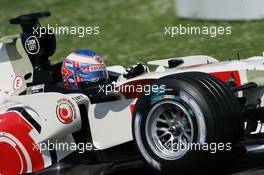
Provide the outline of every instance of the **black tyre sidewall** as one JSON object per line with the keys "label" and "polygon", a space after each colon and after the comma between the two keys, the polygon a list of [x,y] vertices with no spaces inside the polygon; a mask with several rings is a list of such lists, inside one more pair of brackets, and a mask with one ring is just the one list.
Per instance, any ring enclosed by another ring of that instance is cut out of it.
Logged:
{"label": "black tyre sidewall", "polygon": [[[135,120],[139,120],[138,117],[140,117],[141,122],[139,122],[139,126],[140,130],[142,143],[136,143],[139,144],[143,144],[139,146],[143,146],[144,150],[140,147],[139,149],[141,153],[146,155],[143,155],[144,160],[158,172],[160,173],[169,174],[173,172],[173,170],[177,169],[177,172],[180,173],[188,174],[192,173],[195,168],[197,173],[203,173],[207,168],[210,163],[210,153],[206,151],[189,151],[182,157],[178,160],[172,161],[168,161],[161,158],[156,155],[151,149],[148,144],[145,132],[145,127],[147,116],[149,112],[154,105],[162,100],[168,100],[165,98],[155,102],[156,103],[151,102],[151,97],[156,94],[151,94],[148,96],[143,93],[140,99],[145,99],[138,102],[135,107],[136,111],[134,115],[133,128],[134,139],[135,137]],[[203,113],[206,126],[206,141],[207,143],[216,141],[214,126],[215,120],[210,116],[214,113],[207,104],[210,99],[204,94],[199,91],[199,87],[182,80],[178,79],[162,79],[155,83],[159,86],[162,85],[166,85],[166,88],[173,89],[168,95],[177,97],[180,91],[183,91],[192,96],[199,106]],[[198,129],[197,122],[195,116],[193,116],[192,119],[194,127],[194,142],[197,143],[197,137]],[[185,167],[189,164],[190,168]],[[189,103],[183,101],[185,104]],[[205,159],[201,159],[202,156]],[[191,106],[188,107],[192,108]],[[147,156],[148,158],[144,157]],[[159,166],[156,165],[159,164]]]}

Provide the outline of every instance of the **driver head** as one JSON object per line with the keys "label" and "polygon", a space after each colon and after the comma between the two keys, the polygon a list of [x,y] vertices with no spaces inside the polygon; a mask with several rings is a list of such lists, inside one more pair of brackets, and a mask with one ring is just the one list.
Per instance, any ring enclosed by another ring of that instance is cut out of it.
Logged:
{"label": "driver head", "polygon": [[64,60],[62,68],[62,74],[63,78],[64,88],[69,89],[82,89],[87,88],[94,85],[105,84],[108,79],[108,75],[105,64],[104,63],[102,58],[94,52],[90,50],[78,50],[68,55],[66,59]]}

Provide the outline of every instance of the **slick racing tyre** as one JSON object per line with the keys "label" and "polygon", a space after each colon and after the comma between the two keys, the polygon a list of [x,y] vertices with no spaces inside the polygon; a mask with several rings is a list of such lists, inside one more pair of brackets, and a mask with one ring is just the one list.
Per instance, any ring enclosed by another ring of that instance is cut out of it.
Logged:
{"label": "slick racing tyre", "polygon": [[227,152],[232,150],[232,145],[236,142],[243,138],[244,129],[243,126],[243,120],[239,102],[235,96],[224,83],[209,74],[197,72],[188,72],[164,77],[156,81],[152,86],[158,87],[149,94],[142,94],[136,104],[134,112],[133,123],[133,136],[137,147],[143,159],[151,169],[160,174],[176,174],[183,175],[192,173],[201,174],[205,173],[210,165],[220,152]]}

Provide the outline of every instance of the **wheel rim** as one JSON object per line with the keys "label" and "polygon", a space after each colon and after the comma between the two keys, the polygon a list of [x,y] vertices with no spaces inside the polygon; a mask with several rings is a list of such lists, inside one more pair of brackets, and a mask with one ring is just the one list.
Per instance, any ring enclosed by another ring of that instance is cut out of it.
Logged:
{"label": "wheel rim", "polygon": [[185,155],[188,151],[188,146],[193,142],[194,132],[193,124],[190,112],[183,103],[173,100],[163,100],[153,106],[151,110],[148,115],[146,122],[146,135],[148,143],[153,152],[160,157],[166,160],[175,160],[180,158]]}

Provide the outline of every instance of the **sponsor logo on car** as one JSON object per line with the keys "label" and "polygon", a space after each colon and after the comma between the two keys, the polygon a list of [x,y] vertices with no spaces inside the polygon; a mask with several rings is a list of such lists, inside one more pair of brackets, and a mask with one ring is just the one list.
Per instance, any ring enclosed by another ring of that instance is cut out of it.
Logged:
{"label": "sponsor logo on car", "polygon": [[38,40],[36,36],[30,36],[25,42],[25,48],[28,53],[34,55],[38,54],[40,49],[40,45]]}
{"label": "sponsor logo on car", "polygon": [[[256,130],[251,132],[250,134],[253,135],[264,133],[264,123],[261,123],[261,121],[258,121],[257,124]],[[245,129],[247,127],[247,123],[245,123]]]}
{"label": "sponsor logo on car", "polygon": [[76,111],[73,104],[67,99],[63,98],[58,101],[58,105],[56,109],[56,113],[59,120],[61,122],[64,124],[68,124],[72,122],[76,117]]}
{"label": "sponsor logo on car", "polygon": [[13,87],[14,90],[16,90],[22,87],[23,83],[23,78],[20,76],[16,76],[14,80]]}

